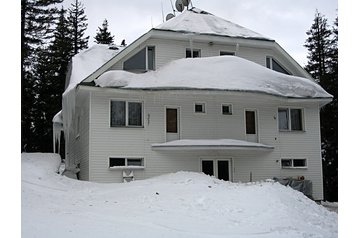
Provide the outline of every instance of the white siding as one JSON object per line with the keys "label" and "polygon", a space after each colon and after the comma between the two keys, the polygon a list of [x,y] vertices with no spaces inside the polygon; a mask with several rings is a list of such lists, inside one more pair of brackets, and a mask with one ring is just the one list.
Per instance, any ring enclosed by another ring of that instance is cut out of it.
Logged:
{"label": "white siding", "polygon": [[[235,93],[197,92],[193,93],[177,92],[140,92],[136,91],[126,92],[122,90],[93,90],[91,98],[91,132],[90,173],[89,180],[101,182],[122,182],[122,171],[109,169],[108,162],[110,156],[133,157],[145,157],[145,169],[134,170],[135,179],[142,179],[166,173],[183,170],[190,171],[199,171],[200,158],[208,156],[216,156],[220,158],[233,158],[233,181],[249,181],[251,171],[253,181],[276,177],[290,176],[294,177],[301,176],[313,181],[313,195],[315,199],[323,199],[319,126],[319,109],[316,103],[299,104],[304,110],[306,131],[297,133],[278,133],[277,122],[277,110],[279,106],[299,106],[289,104],[286,100],[275,97],[251,94]],[[151,144],[165,142],[165,106],[180,106],[180,129],[181,139],[245,139],[244,113],[247,108],[256,109],[258,114],[258,124],[259,142],[276,147],[271,151],[199,151],[191,152],[179,151],[175,152],[155,151],[151,150]],[[144,102],[144,128],[110,128],[109,123],[110,118],[109,103],[111,99],[121,99],[140,100]],[[279,160],[283,157],[303,157],[308,159],[308,169],[281,169]],[[193,110],[195,101],[206,102],[207,113],[203,115],[194,114]],[[233,103],[233,115],[221,115],[221,103]]]}
{"label": "white siding", "polygon": [[[80,163],[80,171],[79,175],[80,179],[85,180],[89,180],[89,117],[89,106],[90,102],[88,92],[84,91],[79,91],[76,97],[76,108],[72,123],[72,127],[70,130],[70,139],[68,143],[68,148],[66,148],[66,153],[67,151],[69,157],[73,158]],[[79,123],[77,122],[79,117]]]}

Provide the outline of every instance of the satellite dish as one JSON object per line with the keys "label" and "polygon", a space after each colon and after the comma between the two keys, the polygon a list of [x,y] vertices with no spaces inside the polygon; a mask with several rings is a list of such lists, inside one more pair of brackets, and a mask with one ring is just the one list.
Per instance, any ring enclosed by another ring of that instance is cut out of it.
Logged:
{"label": "satellite dish", "polygon": [[183,0],[177,0],[175,4],[176,8],[179,12],[182,12],[184,9],[184,5],[182,1]]}
{"label": "satellite dish", "polygon": [[169,13],[168,15],[167,13],[166,20],[167,21],[175,17],[175,15],[171,13]]}
{"label": "satellite dish", "polygon": [[183,5],[187,7],[189,5],[191,1],[192,0],[182,0]]}

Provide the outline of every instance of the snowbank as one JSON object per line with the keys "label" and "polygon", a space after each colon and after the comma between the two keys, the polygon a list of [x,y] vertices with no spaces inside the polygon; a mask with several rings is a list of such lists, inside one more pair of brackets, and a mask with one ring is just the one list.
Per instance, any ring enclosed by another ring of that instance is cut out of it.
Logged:
{"label": "snowbank", "polygon": [[119,70],[113,71],[108,71],[95,80],[96,84],[102,87],[120,87],[124,89],[191,89],[222,90],[252,92],[256,92],[285,97],[300,98],[331,98],[332,96],[316,83],[310,80],[305,78],[287,75],[274,71],[240,57],[232,56],[215,56],[217,57],[193,58],[180,59],[171,62],[156,71],[153,71],[142,74],[135,74]]}
{"label": "snowbank", "polygon": [[183,13],[169,20],[154,28],[154,29],[161,30],[175,31],[179,32],[201,34],[205,34],[225,36],[235,37],[250,38],[262,39],[267,40],[273,40],[260,34],[236,24],[221,18],[197,8],[193,8],[185,11]]}
{"label": "snowbank", "polygon": [[261,182],[244,184],[222,181],[202,174],[190,172],[180,172],[161,176],[146,180],[120,184],[100,184],[74,180],[56,174],[56,169],[59,163],[58,156],[50,154],[22,154],[22,237],[123,237],[186,237],[190,238],[217,237],[246,237],[275,238],[322,237],[329,238],[337,237],[337,214],[330,211],[310,200],[302,194],[292,189],[273,182]]}

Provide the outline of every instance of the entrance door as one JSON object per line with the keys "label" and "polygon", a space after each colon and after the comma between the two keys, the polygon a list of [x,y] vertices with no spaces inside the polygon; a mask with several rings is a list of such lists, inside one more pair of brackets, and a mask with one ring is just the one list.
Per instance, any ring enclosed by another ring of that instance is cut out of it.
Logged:
{"label": "entrance door", "polygon": [[246,132],[246,137],[247,141],[254,142],[258,142],[257,122],[257,115],[256,110],[246,110],[245,113]]}
{"label": "entrance door", "polygon": [[166,141],[171,141],[180,139],[179,138],[179,108],[166,108]]}
{"label": "entrance door", "polygon": [[208,175],[213,176],[214,176],[219,179],[227,181],[231,181],[231,159],[201,159],[201,172]]}

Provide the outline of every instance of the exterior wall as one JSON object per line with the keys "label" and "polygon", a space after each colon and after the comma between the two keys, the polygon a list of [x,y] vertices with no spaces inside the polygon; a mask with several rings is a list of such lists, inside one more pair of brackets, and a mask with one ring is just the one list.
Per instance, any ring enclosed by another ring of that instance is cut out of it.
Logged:
{"label": "exterior wall", "polygon": [[[155,59],[156,69],[160,68],[170,61],[180,59],[186,57],[186,49],[191,47],[189,40],[185,41],[181,40],[175,40],[150,38],[115,64],[108,70],[122,70],[124,61],[131,57],[142,49],[147,46],[155,46]],[[297,68],[287,62],[283,56],[272,50],[267,48],[256,48],[243,45],[239,46],[238,56],[254,62],[266,67],[266,57],[270,56],[274,58],[294,75],[304,77],[297,69]],[[236,41],[233,40],[232,44],[216,43],[211,45],[206,42],[197,42],[193,39],[193,49],[201,49],[201,57],[219,56],[221,51],[236,52]]]}
{"label": "exterior wall", "polygon": [[[102,182],[122,182],[122,169],[109,169],[109,157],[144,157],[145,169],[134,170],[135,179],[142,179],[163,174],[182,170],[200,172],[200,158],[212,157],[219,158],[230,158],[232,162],[232,180],[246,182],[250,180],[250,171],[253,181],[269,178],[290,176],[292,177],[303,176],[313,182],[313,195],[315,199],[323,199],[320,145],[319,122],[319,107],[317,103],[295,104],[281,98],[257,94],[197,91],[192,93],[176,91],[171,92],[165,91],[144,92],[108,89],[93,89],[91,95],[90,116],[91,120],[89,181]],[[263,151],[245,151],[241,150],[211,151],[153,151],[151,147],[152,143],[162,143],[166,141],[165,126],[165,106],[180,106],[180,139],[233,139],[246,140],[245,131],[244,116],[245,109],[256,109],[258,114],[258,124],[259,142],[265,144],[274,146],[275,150]],[[110,119],[110,99],[137,100],[144,101],[144,128],[111,128],[109,123]],[[279,106],[298,106],[304,108],[305,132],[278,132],[277,111]],[[307,158],[308,164],[308,169],[281,169],[280,158]],[[205,102],[207,111],[204,115],[194,114],[194,102]],[[233,103],[233,115],[221,115],[221,103]]]}
{"label": "exterior wall", "polygon": [[76,162],[80,164],[80,169],[79,178],[83,180],[89,180],[89,113],[90,115],[89,108],[90,102],[88,92],[79,91],[76,98],[76,108],[72,123],[72,127],[70,131],[70,140],[68,144],[68,154],[71,158],[75,158]]}

